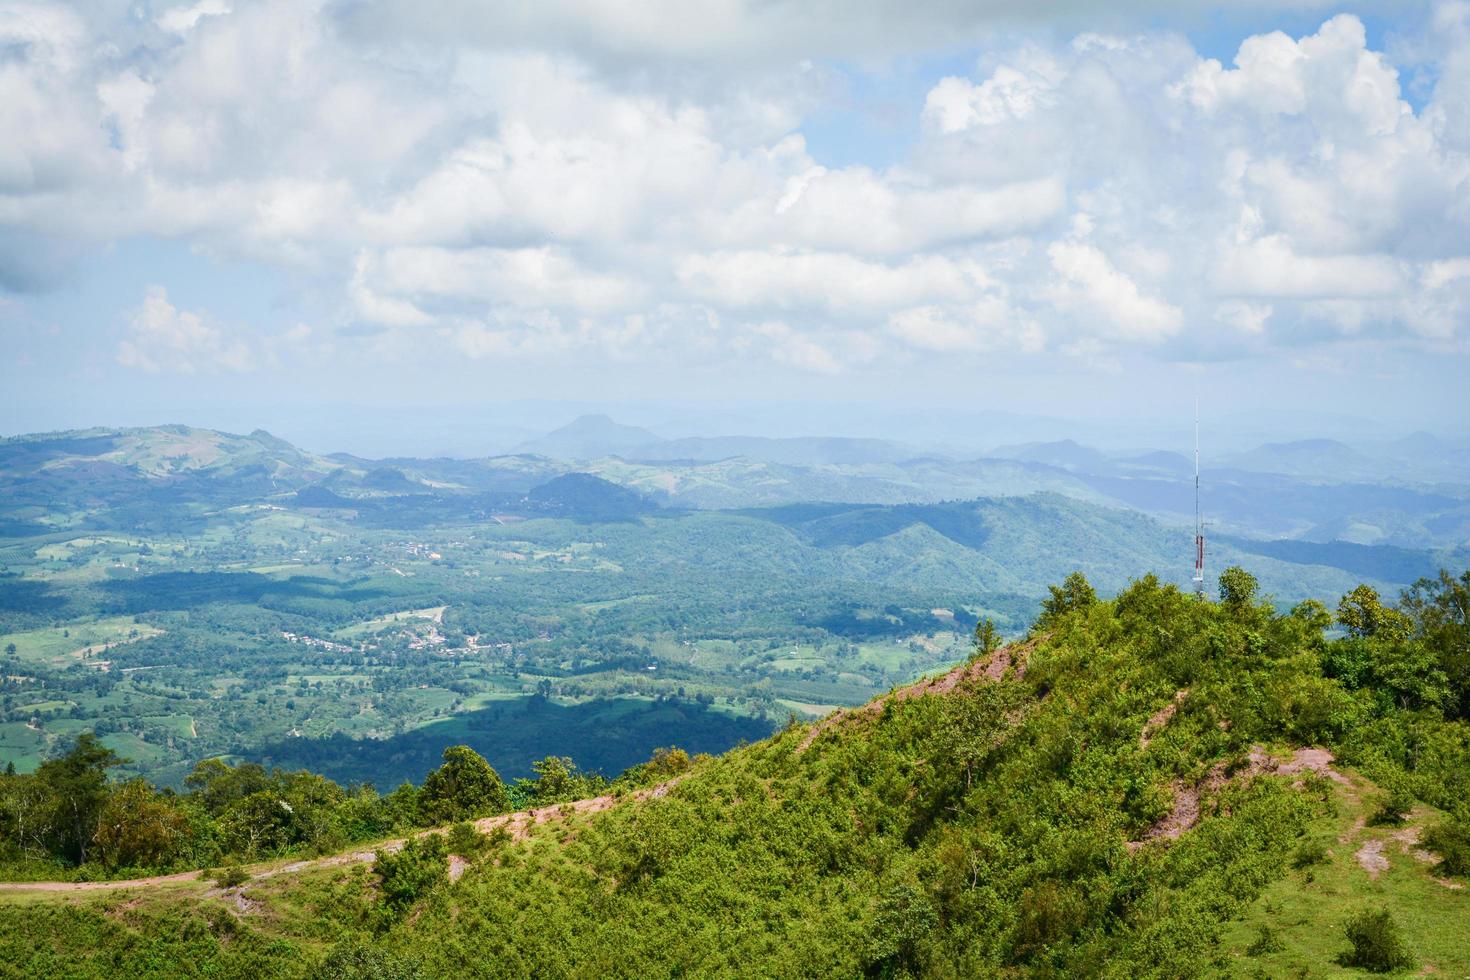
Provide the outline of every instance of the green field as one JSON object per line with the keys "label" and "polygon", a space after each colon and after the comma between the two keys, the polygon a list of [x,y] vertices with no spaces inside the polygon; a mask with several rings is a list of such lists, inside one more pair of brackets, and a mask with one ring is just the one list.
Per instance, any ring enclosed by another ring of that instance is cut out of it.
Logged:
{"label": "green field", "polygon": [[106,646],[133,642],[158,635],[163,631],[154,626],[136,621],[135,617],[120,616],[72,622],[57,627],[0,634],[0,649],[7,649],[11,643],[15,646],[15,658],[22,662],[49,662],[68,657],[103,657]]}

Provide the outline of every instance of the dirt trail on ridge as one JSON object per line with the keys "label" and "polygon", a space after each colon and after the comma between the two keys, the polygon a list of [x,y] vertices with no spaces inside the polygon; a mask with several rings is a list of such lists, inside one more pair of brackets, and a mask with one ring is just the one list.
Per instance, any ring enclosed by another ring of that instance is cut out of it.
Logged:
{"label": "dirt trail on ridge", "polygon": [[[526,839],[534,827],[577,815],[599,813],[620,804],[664,797],[684,776],[677,776],[653,787],[618,796],[609,794],[474,820],[475,827],[483,833],[504,827],[517,842]],[[19,882],[0,882],[0,892],[81,892],[154,887],[203,880],[203,871],[195,870],[173,874],[121,880],[77,882],[53,881]],[[372,863],[379,853],[393,853],[401,850],[409,838],[399,838],[381,843],[372,849],[360,850],[262,868],[252,871],[250,881],[257,881],[322,868]],[[423,830],[414,834],[414,838],[448,832],[448,826]]]}
{"label": "dirt trail on ridge", "polygon": [[921,680],[878,697],[862,706],[837,710],[813,726],[796,749],[797,756],[804,753],[819,737],[837,725],[846,721],[877,716],[890,700],[898,701],[929,694],[942,694],[950,692],[963,682],[984,680],[993,682],[1001,680],[1014,665],[1016,678],[1024,676],[1027,656],[1047,637],[1041,636],[1026,641],[1001,647],[985,658],[957,666],[945,674]]}

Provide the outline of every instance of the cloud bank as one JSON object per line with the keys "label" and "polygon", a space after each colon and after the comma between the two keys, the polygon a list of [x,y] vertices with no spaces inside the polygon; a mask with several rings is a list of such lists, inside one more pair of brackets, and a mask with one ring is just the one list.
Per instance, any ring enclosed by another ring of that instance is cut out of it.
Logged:
{"label": "cloud bank", "polygon": [[[534,360],[580,352],[618,359],[713,363],[738,356],[831,375],[878,361],[1050,352],[1093,358],[1140,353],[1171,362],[1274,356],[1283,349],[1368,340],[1433,351],[1465,351],[1470,285],[1470,3],[1441,3],[1413,47],[1428,85],[1412,106],[1399,68],[1351,15],[1327,16],[1304,37],[1275,32],[1245,38],[1230,64],[1204,57],[1175,32],[1078,33],[1061,39],[1024,30],[1027,4],[856,5],[845,18],[811,4],[614,5],[592,0],[526,6],[434,5],[204,0],[180,6],[0,4],[0,287],[19,293],[64,279],[67,256],[138,236],[180,241],[219,257],[288,268],[326,297],[342,342],[361,336],[386,357],[423,349],[463,358]],[[803,121],[844,95],[835,59],[882,58],[972,36],[977,54],[970,71],[931,79],[903,125],[912,138],[898,163],[882,167],[820,159],[803,136]],[[292,346],[172,305],[162,285],[141,294],[114,349],[117,362],[147,372],[245,371],[291,356]],[[1079,5],[1056,3],[1047,12],[1071,17]]]}

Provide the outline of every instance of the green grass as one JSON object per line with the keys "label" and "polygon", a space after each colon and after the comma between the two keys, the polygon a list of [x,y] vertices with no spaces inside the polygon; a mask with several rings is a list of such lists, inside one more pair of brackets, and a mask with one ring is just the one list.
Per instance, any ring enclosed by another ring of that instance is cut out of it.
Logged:
{"label": "green grass", "polygon": [[31,729],[23,722],[0,723],[0,760],[14,764],[19,771],[25,772],[32,771],[44,759],[47,745],[46,734]]}
{"label": "green grass", "polygon": [[[72,623],[57,627],[18,632],[0,635],[0,650],[14,642],[17,656],[9,659],[25,662],[49,662],[57,658],[77,654],[84,649],[100,647],[105,644],[114,644],[130,642],[159,634],[162,630],[149,625],[135,622],[131,616],[116,616]],[[101,656],[101,649],[91,649],[92,655]]]}
{"label": "green grass", "polygon": [[[1338,965],[1338,959],[1349,947],[1343,928],[1350,917],[1367,908],[1387,907],[1399,925],[1418,965],[1404,976],[1422,972],[1449,977],[1470,977],[1470,888],[1450,888],[1436,878],[1432,865],[1414,855],[1418,847],[1403,838],[1411,827],[1421,833],[1438,818],[1432,809],[1420,806],[1402,828],[1364,826],[1376,803],[1377,793],[1368,792],[1360,779],[1351,788],[1337,788],[1338,816],[1320,819],[1310,832],[1329,846],[1323,862],[1290,871],[1286,877],[1270,885],[1241,918],[1229,925],[1221,937],[1232,975],[1284,977],[1366,976],[1363,971]],[[1370,842],[1379,842],[1390,866],[1373,878],[1356,859],[1357,851]],[[1248,952],[1266,926],[1280,942],[1278,951],[1254,955]]]}

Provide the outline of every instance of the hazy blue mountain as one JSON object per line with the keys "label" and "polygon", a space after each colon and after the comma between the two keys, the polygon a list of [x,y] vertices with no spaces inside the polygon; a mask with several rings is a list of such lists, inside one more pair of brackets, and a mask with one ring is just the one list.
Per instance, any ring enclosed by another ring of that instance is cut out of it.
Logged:
{"label": "hazy blue mountain", "polygon": [[604,414],[583,415],[570,423],[517,447],[519,453],[532,453],[564,460],[587,460],[610,456],[624,455],[633,450],[662,442],[659,436],[644,428],[619,424]]}
{"label": "hazy blue mountain", "polygon": [[1392,476],[1384,464],[1341,442],[1329,439],[1309,439],[1289,442],[1267,443],[1246,452],[1233,455],[1219,461],[1221,465],[1242,470],[1289,475],[1317,482],[1336,482],[1364,478],[1386,478]]}
{"label": "hazy blue mountain", "polygon": [[[502,509],[559,476],[582,471],[672,508],[731,509],[825,501],[856,505],[901,505],[1054,492],[1084,502],[1132,508],[1176,525],[1193,521],[1193,460],[1166,450],[1109,454],[1068,440],[1011,447],[1017,458],[964,460],[912,455],[899,442],[842,438],[765,439],[737,437],[648,441],[649,431],[589,416],[569,429],[622,442],[625,453],[578,462],[530,453],[472,459],[366,459],[346,454],[312,455],[262,431],[243,436],[181,426],[58,433],[0,439],[0,483],[8,506],[1,518],[23,529],[58,507],[105,507],[110,521],[153,521],[173,503],[228,505],[250,500],[265,501],[315,487],[331,495],[307,495],[313,506],[359,508],[368,520],[421,524]],[[1209,462],[1202,474],[1201,503],[1218,534],[1418,548],[1450,548],[1470,542],[1470,484],[1417,482],[1403,477],[1409,465],[1372,464],[1376,478],[1320,479]],[[1251,467],[1302,467],[1370,458],[1339,442],[1314,440],[1269,446],[1242,455]],[[1401,441],[1400,454],[1453,452],[1454,445],[1423,434]],[[607,447],[587,441],[579,452],[598,452]],[[380,505],[363,505],[368,498],[385,498]]]}
{"label": "hazy blue mountain", "polygon": [[998,447],[988,454],[994,457],[1035,462],[1070,470],[1103,471],[1109,469],[1108,457],[1098,450],[1080,444],[1073,440],[1066,439],[1052,442],[1036,442]]}
{"label": "hazy blue mountain", "polygon": [[734,458],[742,458],[792,465],[840,465],[901,462],[921,455],[918,451],[887,440],[838,437],[811,437],[777,438],[731,436],[727,437],[695,437],[662,441],[633,449],[620,455],[639,461],[681,461],[711,462]]}

